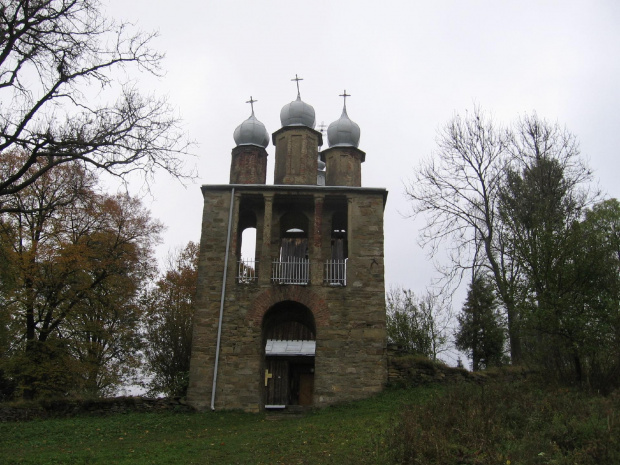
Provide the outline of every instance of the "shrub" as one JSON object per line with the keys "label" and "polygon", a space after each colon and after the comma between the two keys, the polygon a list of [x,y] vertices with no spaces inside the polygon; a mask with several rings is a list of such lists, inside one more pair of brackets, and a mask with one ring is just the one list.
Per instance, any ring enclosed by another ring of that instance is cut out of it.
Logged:
{"label": "shrub", "polygon": [[445,395],[436,395],[427,404],[412,406],[402,412],[392,428],[386,432],[386,441],[394,463],[411,464],[507,464],[514,463],[595,464],[620,463],[620,425],[615,415],[620,408],[620,395],[605,397],[589,396],[584,392],[572,389],[544,387],[530,379],[511,383],[493,383],[485,385],[459,384],[448,389]]}

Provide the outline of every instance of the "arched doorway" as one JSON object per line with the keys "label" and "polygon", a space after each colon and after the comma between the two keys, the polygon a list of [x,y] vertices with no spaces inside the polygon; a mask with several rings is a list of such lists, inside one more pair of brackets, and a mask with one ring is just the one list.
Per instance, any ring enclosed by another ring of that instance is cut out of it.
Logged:
{"label": "arched doorway", "polygon": [[271,307],[266,313],[263,319],[262,330],[264,378],[262,387],[264,394],[264,406],[268,409],[281,409],[293,405],[309,406],[313,404],[314,375],[316,344],[316,326],[312,312],[305,306],[297,302],[291,301],[282,301]]}

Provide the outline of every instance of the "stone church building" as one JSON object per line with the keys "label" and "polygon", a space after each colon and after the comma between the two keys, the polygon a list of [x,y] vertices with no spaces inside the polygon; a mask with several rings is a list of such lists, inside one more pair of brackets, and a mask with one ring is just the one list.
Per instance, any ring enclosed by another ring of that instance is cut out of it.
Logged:
{"label": "stone church building", "polygon": [[[323,133],[316,130],[314,108],[300,99],[298,79],[298,97],[281,110],[281,127],[271,137],[275,150],[274,185],[266,185],[267,148],[270,139],[264,125],[253,114],[235,130],[229,184],[202,186],[204,204],[188,403],[199,409],[240,409],[251,411],[309,406],[317,407],[366,397],[381,390],[387,379],[386,349],[383,214],[388,192],[382,188],[361,187],[361,167],[367,154],[358,148],[360,129],[347,115],[346,99],[341,117],[327,128],[328,148],[322,151]],[[252,242],[253,256],[242,256],[243,238]],[[255,236],[246,236],[245,230],[255,230]]]}

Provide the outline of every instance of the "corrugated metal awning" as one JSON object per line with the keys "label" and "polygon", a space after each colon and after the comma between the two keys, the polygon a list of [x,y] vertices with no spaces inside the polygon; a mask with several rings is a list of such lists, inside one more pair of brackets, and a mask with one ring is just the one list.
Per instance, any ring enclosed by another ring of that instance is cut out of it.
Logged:
{"label": "corrugated metal awning", "polygon": [[265,354],[268,356],[315,356],[316,346],[316,341],[308,340],[278,340],[268,339],[265,348]]}

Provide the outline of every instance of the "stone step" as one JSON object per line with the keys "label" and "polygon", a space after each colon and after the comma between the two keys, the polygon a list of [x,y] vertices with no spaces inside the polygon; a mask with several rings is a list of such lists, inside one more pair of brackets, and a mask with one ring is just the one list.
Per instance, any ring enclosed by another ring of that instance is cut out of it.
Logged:
{"label": "stone step", "polygon": [[304,416],[304,414],[312,409],[312,407],[295,405],[289,405],[284,408],[277,410],[267,410],[266,420],[279,420],[296,418],[300,418]]}

